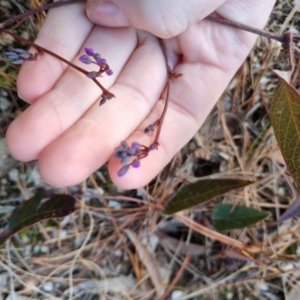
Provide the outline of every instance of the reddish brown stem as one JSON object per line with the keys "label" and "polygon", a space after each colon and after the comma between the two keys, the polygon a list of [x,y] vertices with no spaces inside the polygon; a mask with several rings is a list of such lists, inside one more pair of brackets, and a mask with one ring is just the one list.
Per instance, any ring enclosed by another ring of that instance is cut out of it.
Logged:
{"label": "reddish brown stem", "polygon": [[239,29],[240,30],[246,31],[254,34],[266,37],[270,39],[276,40],[283,43],[286,43],[286,38],[285,34],[282,34],[274,33],[266,31],[253,27],[228,20],[218,16],[216,14],[212,14],[208,16],[204,19],[208,20],[227,26]]}
{"label": "reddish brown stem", "polygon": [[11,18],[0,24],[0,31],[1,33],[1,29],[6,27],[17,21],[34,14],[40,12],[48,10],[54,8],[59,7],[70,4],[79,3],[83,3],[87,1],[85,0],[61,0],[63,1],[59,1],[48,4],[38,7],[39,8],[29,10],[22,13]]}
{"label": "reddish brown stem", "polygon": [[206,19],[217,23],[235,28],[265,37],[271,39],[278,41],[287,46],[288,52],[288,70],[291,76],[294,70],[294,54],[300,56],[300,50],[296,47],[295,47],[294,43],[300,40],[300,35],[294,35],[290,32],[288,32],[281,34],[274,33],[255,28],[250,26],[234,22],[223,18],[215,14],[213,14],[206,17]]}
{"label": "reddish brown stem", "polygon": [[168,62],[168,58],[167,57],[165,48],[163,44],[162,39],[159,39],[159,42],[163,53],[167,71],[167,86],[166,97],[163,111],[161,116],[159,120],[155,122],[158,122],[158,126],[154,141],[153,143],[156,145],[160,145],[159,144],[158,142],[161,131],[162,126],[167,110],[169,102],[170,86],[171,82],[172,72]]}

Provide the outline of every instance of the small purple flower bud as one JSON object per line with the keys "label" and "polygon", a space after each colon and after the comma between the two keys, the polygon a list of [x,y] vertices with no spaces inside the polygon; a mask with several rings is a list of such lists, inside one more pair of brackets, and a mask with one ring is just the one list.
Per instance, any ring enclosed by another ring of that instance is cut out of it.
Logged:
{"label": "small purple flower bud", "polygon": [[125,174],[128,170],[129,169],[129,165],[125,165],[118,171],[117,175],[120,177],[122,177],[124,174],[125,176]]}
{"label": "small purple flower bud", "polygon": [[97,77],[98,73],[94,71],[92,71],[86,74],[87,77],[92,79]]}
{"label": "small purple flower bud", "polygon": [[157,144],[154,143],[150,145],[149,148],[150,151],[157,149]]}
{"label": "small purple flower bud", "polygon": [[17,48],[13,49],[14,52],[18,54],[27,54],[29,53],[25,50],[20,48]]}
{"label": "small purple flower bud", "polygon": [[11,51],[9,52],[5,52],[5,56],[6,55],[8,59],[13,60],[14,59],[18,59],[19,57],[20,56],[16,53]]}
{"label": "small purple flower bud", "polygon": [[128,149],[129,147],[126,141],[122,141],[121,144],[121,145],[123,148],[124,149]]}
{"label": "small purple flower bud", "polygon": [[149,132],[154,130],[155,127],[154,124],[151,124],[149,125],[145,128],[144,133],[149,133]]}
{"label": "small purple flower bud", "polygon": [[99,104],[99,106],[101,106],[106,103],[107,99],[106,98],[102,98]]}
{"label": "small purple flower bud", "polygon": [[130,156],[136,155],[138,151],[138,149],[136,148],[130,148],[127,150],[127,154]]}
{"label": "small purple flower bud", "polygon": [[25,61],[22,59],[15,59],[17,60],[12,60],[11,63],[15,65],[19,65],[23,63]]}
{"label": "small purple flower bud", "polygon": [[94,53],[93,49],[88,47],[85,47],[84,49],[86,53],[88,56],[92,56]]}
{"label": "small purple flower bud", "polygon": [[122,152],[118,151],[114,154],[114,158],[122,158]]}
{"label": "small purple flower bud", "polygon": [[131,144],[131,148],[138,148],[139,149],[140,148],[140,144],[136,142],[134,142]]}
{"label": "small purple flower bud", "polygon": [[80,61],[85,64],[91,64],[92,62],[90,58],[86,55],[82,55],[79,57],[79,61]]}
{"label": "small purple flower bud", "polygon": [[124,149],[120,150],[119,150],[115,153],[114,157],[116,158],[120,158],[123,159],[123,158],[128,156],[128,155]]}
{"label": "small purple flower bud", "polygon": [[101,57],[99,53],[95,53],[94,52],[93,57],[97,62],[98,58],[99,60],[100,58]]}
{"label": "small purple flower bud", "polygon": [[7,52],[5,52],[5,54],[9,60],[10,60],[12,64],[17,64],[15,65],[21,64],[25,61],[23,60],[33,60],[33,55],[22,49],[16,48],[18,49],[13,49],[13,51]]}
{"label": "small purple flower bud", "polygon": [[123,150],[120,156],[121,156],[121,158],[127,157],[128,155],[126,151],[124,150]]}
{"label": "small purple flower bud", "polygon": [[19,58],[23,59],[27,59],[31,56],[30,55],[29,53],[20,53],[19,56]]}
{"label": "small purple flower bud", "polygon": [[123,157],[121,161],[121,164],[126,164],[129,160],[130,156],[128,155],[127,155]]}
{"label": "small purple flower bud", "polygon": [[109,100],[113,98],[114,96],[114,95],[108,92],[104,92],[106,93],[102,94],[100,104],[99,102],[99,106],[103,105],[106,101],[107,100]]}
{"label": "small purple flower bud", "polygon": [[106,64],[106,60],[103,58],[98,58],[96,61],[98,65],[102,66],[102,65]]}
{"label": "small purple flower bud", "polygon": [[119,153],[125,152],[123,151],[125,150],[121,147],[119,146],[115,148],[116,154]]}
{"label": "small purple flower bud", "polygon": [[132,163],[132,167],[136,168],[140,167],[140,161],[138,159],[134,159]]}
{"label": "small purple flower bud", "polygon": [[110,76],[114,73],[113,72],[111,69],[108,69],[106,72],[107,75]]}

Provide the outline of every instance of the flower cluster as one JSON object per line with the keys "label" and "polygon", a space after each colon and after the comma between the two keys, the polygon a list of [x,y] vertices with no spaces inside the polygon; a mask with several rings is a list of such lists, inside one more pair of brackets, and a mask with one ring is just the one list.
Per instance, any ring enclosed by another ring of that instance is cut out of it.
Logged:
{"label": "flower cluster", "polygon": [[[115,158],[119,158],[121,160],[121,164],[123,165],[117,174],[120,177],[124,175],[128,170],[131,165],[134,169],[140,167],[140,160],[148,155],[149,151],[153,150],[157,148],[157,144],[152,144],[148,147],[147,147],[136,142],[133,142],[129,148],[128,144],[124,141],[122,141],[120,146],[116,148],[116,152],[114,156]],[[134,157],[134,159],[129,163],[130,158]]]}
{"label": "flower cluster", "polygon": [[[86,54],[82,55],[79,57],[79,61],[80,61],[85,64],[95,64],[100,67],[98,71],[92,71],[86,74],[87,77],[93,79],[97,77],[101,77],[101,74],[106,73],[106,75],[110,76],[114,73],[113,72],[109,67],[105,59],[101,57],[99,53],[95,53],[93,49],[88,47],[84,48]],[[101,89],[102,89],[103,93],[101,97],[99,105],[103,105],[106,101],[111,99],[115,96],[106,90],[100,85]]]}
{"label": "flower cluster", "polygon": [[31,61],[36,60],[38,53],[33,54],[28,52],[25,50],[17,48],[16,48],[9,52],[5,52],[6,57],[10,60],[12,64],[18,65],[23,63],[26,60]]}
{"label": "flower cluster", "polygon": [[109,76],[110,76],[114,73],[113,72],[109,67],[109,66],[104,58],[101,58],[101,57],[99,53],[95,53],[92,48],[87,47],[85,48],[84,49],[86,54],[82,55],[79,57],[79,61],[80,61],[85,64],[95,64],[99,66],[99,71],[93,71],[88,73],[87,76],[87,77],[92,78],[100,77],[103,72],[104,74],[104,72]]}

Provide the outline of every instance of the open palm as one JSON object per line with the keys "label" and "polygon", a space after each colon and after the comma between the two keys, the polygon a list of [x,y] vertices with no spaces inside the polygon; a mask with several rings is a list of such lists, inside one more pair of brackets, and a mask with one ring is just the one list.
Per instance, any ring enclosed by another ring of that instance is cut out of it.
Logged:
{"label": "open palm", "polygon": [[[50,11],[37,39],[36,43],[89,70],[98,69],[82,64],[77,58],[84,53],[83,48],[90,47],[101,54],[107,61],[114,74],[100,78],[100,82],[116,96],[99,108],[99,100],[102,92],[97,85],[79,72],[47,54],[41,57],[37,61],[24,63],[18,78],[18,89],[20,97],[33,104],[13,122],[7,131],[7,143],[13,155],[22,161],[39,160],[39,167],[41,174],[46,181],[55,186],[66,186],[76,184],[84,180],[94,171],[109,160],[109,175],[117,185],[124,188],[136,188],[146,184],[166,165],[177,151],[186,144],[200,127],[232,77],[247,55],[256,39],[255,35],[204,20],[190,26],[176,37],[163,40],[171,67],[184,76],[172,80],[169,108],[162,128],[157,151],[151,151],[147,157],[141,161],[141,167],[137,169],[130,169],[124,177],[118,177],[117,173],[120,168],[120,161],[112,157],[115,148],[125,139],[129,144],[134,141],[148,146],[153,142],[154,134],[143,134],[145,127],[159,119],[164,103],[163,99],[167,76],[164,58],[157,38],[150,33],[130,27],[120,28],[108,28],[94,25],[85,17],[84,5],[73,5]],[[226,2],[217,9],[217,13],[228,19],[261,28],[265,23],[275,0],[261,1],[232,0]]]}

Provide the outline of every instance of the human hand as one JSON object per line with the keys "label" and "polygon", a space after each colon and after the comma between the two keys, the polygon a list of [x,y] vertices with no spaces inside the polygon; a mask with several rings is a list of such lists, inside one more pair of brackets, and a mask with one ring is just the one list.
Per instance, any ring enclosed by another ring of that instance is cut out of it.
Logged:
{"label": "human hand", "polygon": [[[241,31],[202,19],[213,11],[230,20],[257,27],[263,27],[276,0],[218,0],[201,0],[177,1],[159,0],[153,1],[115,0],[125,15],[109,13],[107,7],[105,15],[95,9],[89,16],[96,23],[110,27],[96,26],[86,17],[84,5],[73,5],[51,10],[38,36],[36,43],[83,67],[78,58],[83,52],[83,47],[90,47],[101,54],[107,61],[114,74],[110,76],[105,76],[99,81],[116,96],[99,108],[99,100],[102,92],[97,85],[82,74],[51,56],[46,54],[33,62],[25,62],[21,68],[17,83],[20,97],[32,105],[9,126],[6,137],[8,146],[14,156],[23,161],[39,160],[40,173],[45,180],[54,186],[66,186],[76,184],[84,180],[94,171],[109,160],[108,168],[111,178],[116,185],[127,189],[140,187],[148,183],[192,137],[202,124],[234,74],[246,57],[256,39],[255,35]],[[169,107],[162,128],[157,151],[151,151],[148,156],[141,161],[141,168],[129,170],[123,178],[116,175],[121,166],[119,160],[113,157],[114,149],[125,139],[129,144],[134,141],[149,146],[153,141],[153,134],[143,134],[144,128],[158,119],[161,113],[164,101],[158,101],[164,93],[167,76],[165,64],[161,48],[156,37],[147,32],[130,27],[117,27],[130,24],[165,38],[164,43],[170,64],[175,72],[185,74],[181,77],[172,81]],[[90,65],[85,68],[91,71]]]}

